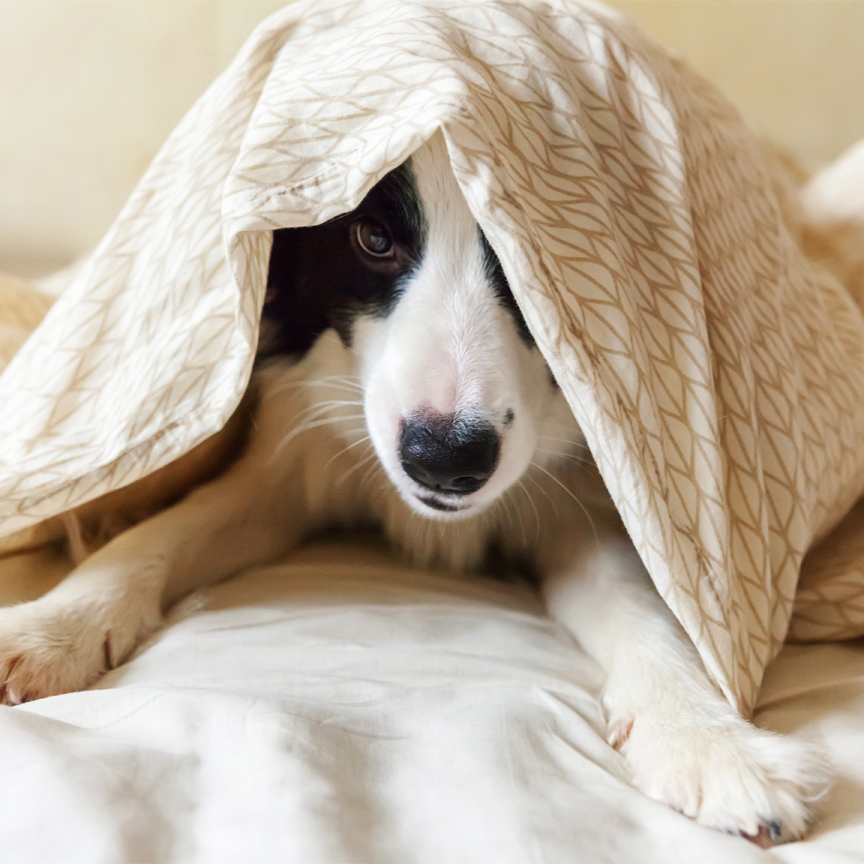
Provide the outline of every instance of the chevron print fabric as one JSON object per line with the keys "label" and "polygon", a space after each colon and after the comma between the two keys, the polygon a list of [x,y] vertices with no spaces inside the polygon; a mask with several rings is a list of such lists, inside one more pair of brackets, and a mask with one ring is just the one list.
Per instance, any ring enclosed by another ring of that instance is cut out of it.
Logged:
{"label": "chevron print fabric", "polygon": [[[353,208],[376,181],[441,127],[460,186],[501,260],[530,328],[582,426],[595,458],[649,572],[728,698],[745,712],[752,707],[764,670],[788,632],[803,554],[842,519],[864,487],[864,321],[839,284],[805,261],[784,223],[759,148],[734,111],[708,84],[639,35],[617,13],[573,1],[320,0],[293,4],[261,25],[235,60],[175,130],[100,246],[0,378],[0,515],[7,534],[129,483],[166,464],[220,428],[237,404],[250,375],[273,228],[316,224]],[[864,589],[863,565],[854,577],[859,605]]]}

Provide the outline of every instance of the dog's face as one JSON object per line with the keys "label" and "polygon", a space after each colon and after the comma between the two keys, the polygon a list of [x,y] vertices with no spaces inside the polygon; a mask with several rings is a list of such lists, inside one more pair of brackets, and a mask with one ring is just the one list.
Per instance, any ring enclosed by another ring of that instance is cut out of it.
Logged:
{"label": "dog's face", "polygon": [[[361,383],[366,424],[377,456],[402,498],[420,515],[441,519],[462,518],[479,512],[518,480],[532,462],[547,463],[550,451],[562,450],[579,432],[518,309],[499,262],[471,214],[451,170],[442,137],[436,135],[406,163],[379,182],[355,211],[314,228],[276,232],[264,316],[264,352],[305,353],[325,330],[334,327]],[[544,433],[554,443],[540,453],[537,446]]]}

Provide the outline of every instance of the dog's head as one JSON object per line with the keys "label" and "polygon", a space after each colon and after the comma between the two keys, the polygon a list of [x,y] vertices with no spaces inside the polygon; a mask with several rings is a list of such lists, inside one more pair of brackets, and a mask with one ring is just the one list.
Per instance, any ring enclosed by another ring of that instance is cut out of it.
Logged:
{"label": "dog's head", "polygon": [[[304,354],[327,329],[334,328],[362,386],[364,418],[377,456],[402,498],[419,514],[444,520],[479,513],[519,479],[531,463],[547,463],[551,452],[564,451],[579,432],[521,315],[498,259],[472,216],[452,172],[442,136],[437,135],[408,161],[379,182],[356,210],[318,227],[276,231],[265,305],[263,352]],[[538,446],[545,437],[551,447]]]}

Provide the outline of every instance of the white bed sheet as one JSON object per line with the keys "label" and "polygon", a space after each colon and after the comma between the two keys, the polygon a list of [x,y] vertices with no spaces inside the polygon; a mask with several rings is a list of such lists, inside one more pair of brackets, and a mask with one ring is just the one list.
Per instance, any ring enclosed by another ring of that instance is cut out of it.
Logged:
{"label": "white bed sheet", "polygon": [[620,756],[603,742],[597,670],[565,632],[548,620],[530,590],[485,579],[463,580],[406,568],[372,543],[355,541],[309,546],[278,566],[252,571],[187,600],[138,655],[91,690],[0,710],[0,829],[4,860],[39,862],[277,862],[778,861],[820,864],[864,860],[864,643],[787,647],[768,673],[758,718],[766,727],[821,739],[837,764],[838,781],[823,804],[825,814],[809,840],[764,852],[742,839],[709,831],[629,788]]}

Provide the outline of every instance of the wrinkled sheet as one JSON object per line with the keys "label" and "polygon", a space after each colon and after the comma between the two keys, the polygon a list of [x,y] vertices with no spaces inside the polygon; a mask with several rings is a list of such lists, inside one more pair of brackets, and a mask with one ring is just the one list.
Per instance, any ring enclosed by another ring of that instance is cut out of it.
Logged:
{"label": "wrinkled sheet", "polygon": [[110,674],[94,689],[0,710],[0,822],[4,860],[36,862],[424,862],[771,862],[814,864],[864,860],[864,643],[786,647],[768,671],[756,720],[765,726],[823,741],[837,765],[838,782],[823,804],[826,814],[809,839],[770,851],[701,827],[627,786],[621,756],[604,742],[597,669],[566,632],[546,618],[530,590],[481,578],[467,580],[406,568],[375,545],[353,540],[302,549],[283,564],[251,572],[189,598],[132,661]]}
{"label": "wrinkled sheet", "polygon": [[355,207],[373,184],[439,129],[468,205],[494,248],[536,342],[565,394],[633,541],[661,595],[692,638],[709,673],[732,703],[747,713],[755,701],[763,672],[787,635],[802,558],[841,519],[864,490],[864,322],[839,282],[808,265],[782,217],[768,163],[734,109],[706,82],[667,55],[611,10],[568,0],[315,0],[291,4],[261,24],[235,59],[173,132],[117,219],[0,379],[0,534],[11,534],[138,479],[181,455],[222,426],[240,400],[251,371],[273,228],[316,224]]}

